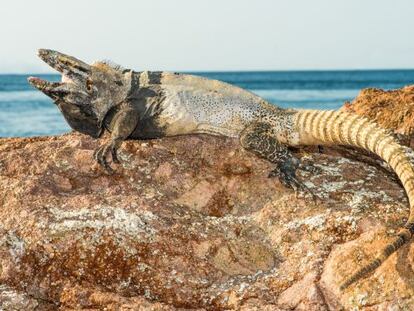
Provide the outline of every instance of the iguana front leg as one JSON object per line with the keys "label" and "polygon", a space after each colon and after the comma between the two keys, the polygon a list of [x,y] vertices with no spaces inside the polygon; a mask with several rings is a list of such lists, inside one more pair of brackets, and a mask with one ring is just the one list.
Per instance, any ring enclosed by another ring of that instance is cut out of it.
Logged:
{"label": "iguana front leg", "polygon": [[287,147],[279,142],[273,135],[271,126],[266,123],[259,122],[251,125],[244,129],[240,136],[240,142],[243,147],[244,148],[267,160],[276,165],[276,167],[269,173],[269,177],[278,177],[281,183],[285,186],[294,190],[296,195],[301,194],[310,194],[314,200],[315,198],[314,194],[296,177],[296,168],[306,169],[307,167],[300,163],[299,159],[295,158],[287,148]]}
{"label": "iguana front leg", "polygon": [[112,174],[113,170],[107,162],[107,158],[110,154],[114,163],[119,163],[117,155],[117,151],[124,140],[128,138],[137,126],[139,118],[137,111],[131,108],[126,108],[128,109],[123,109],[116,113],[111,122],[109,126],[111,131],[111,137],[109,141],[101,146],[95,151],[94,156],[95,160],[108,172],[106,173]]}

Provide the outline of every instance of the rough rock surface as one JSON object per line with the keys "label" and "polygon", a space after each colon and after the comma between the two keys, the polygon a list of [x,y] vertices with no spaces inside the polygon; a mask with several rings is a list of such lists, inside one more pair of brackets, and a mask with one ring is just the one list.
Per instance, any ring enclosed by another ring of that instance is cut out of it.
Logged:
{"label": "rough rock surface", "polygon": [[120,150],[121,165],[116,166],[116,175],[108,176],[92,161],[92,155],[99,142],[78,133],[52,137],[0,140],[0,310],[178,310],[184,308],[195,310],[341,310],[407,310],[414,305],[414,244],[409,244],[393,255],[372,275],[341,293],[337,288],[343,279],[374,255],[377,249],[385,244],[389,235],[401,225],[408,214],[408,206],[404,191],[391,174],[380,167],[345,158],[337,151],[326,149],[323,154],[314,153],[315,148],[297,151],[302,160],[313,162],[321,171],[316,175],[300,171],[299,176],[320,197],[316,203],[306,198],[296,198],[293,192],[284,188],[277,180],[266,178],[272,165],[243,150],[234,139],[205,136],[187,136],[148,141],[128,141]]}
{"label": "rough rock surface", "polygon": [[408,139],[407,145],[414,147],[414,84],[400,89],[385,91],[380,89],[374,88],[363,89],[357,97],[351,102],[344,105],[345,110],[354,112],[367,117],[378,122],[382,127],[394,130],[396,133],[406,135]]}

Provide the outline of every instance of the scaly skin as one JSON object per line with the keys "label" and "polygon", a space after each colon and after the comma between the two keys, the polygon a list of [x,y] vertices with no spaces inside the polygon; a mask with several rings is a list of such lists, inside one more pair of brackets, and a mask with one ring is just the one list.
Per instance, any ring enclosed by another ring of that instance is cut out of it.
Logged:
{"label": "scaly skin", "polygon": [[299,193],[311,193],[296,176],[296,169],[310,169],[305,166],[289,152],[288,146],[333,144],[355,146],[374,152],[384,159],[397,173],[407,193],[411,207],[408,221],[395,237],[380,253],[376,258],[356,272],[343,282],[340,288],[344,289],[373,271],[393,253],[411,238],[414,233],[414,169],[403,149],[388,132],[365,118],[344,112],[287,110],[271,105],[252,93],[226,83],[195,76],[165,72],[136,72],[119,68],[100,62],[90,65],[70,56],[52,50],[39,50],[39,57],[63,74],[62,83],[52,83],[35,78],[29,78],[29,82],[54,100],[71,127],[75,130],[98,138],[105,129],[111,133],[111,140],[95,151],[95,159],[111,174],[112,170],[106,159],[111,155],[113,162],[118,162],[116,154],[124,139],[148,139],[169,136],[203,133],[233,137],[238,137],[243,147],[259,156],[268,160],[276,166],[274,170],[270,172],[269,177],[278,177],[283,184]]}

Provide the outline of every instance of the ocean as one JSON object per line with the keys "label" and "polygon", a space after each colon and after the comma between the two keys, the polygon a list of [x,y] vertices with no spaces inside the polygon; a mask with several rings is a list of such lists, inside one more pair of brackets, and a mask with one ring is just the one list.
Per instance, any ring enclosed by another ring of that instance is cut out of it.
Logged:
{"label": "ocean", "polygon": [[[253,92],[274,104],[283,107],[314,109],[336,109],[342,106],[344,102],[352,100],[362,88],[373,87],[385,89],[394,89],[410,84],[414,84],[414,70],[356,70],[354,71],[280,71],[258,72],[196,72],[195,74],[237,85]],[[26,80],[29,75],[0,75],[0,137],[8,137],[54,135],[64,133],[70,130],[57,108],[50,99],[40,92],[33,89]],[[34,75],[52,81],[60,81],[60,75]]]}

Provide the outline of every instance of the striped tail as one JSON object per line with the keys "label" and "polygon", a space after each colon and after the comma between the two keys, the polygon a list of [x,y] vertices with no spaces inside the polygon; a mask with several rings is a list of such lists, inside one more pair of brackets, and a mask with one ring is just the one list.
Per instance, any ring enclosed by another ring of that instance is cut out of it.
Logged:
{"label": "striped tail", "polygon": [[297,129],[300,135],[304,137],[308,136],[324,144],[328,144],[347,145],[359,147],[373,152],[378,155],[389,164],[396,173],[401,181],[408,196],[410,207],[410,214],[408,220],[404,226],[379,254],[376,258],[358,270],[341,284],[340,289],[343,290],[355,282],[365,277],[377,268],[392,254],[408,241],[410,240],[414,233],[414,168],[401,145],[384,129],[380,128],[377,124],[363,117],[345,112],[330,111],[304,110],[297,112],[295,121]]}

